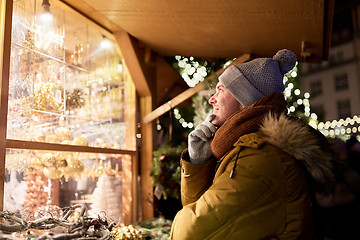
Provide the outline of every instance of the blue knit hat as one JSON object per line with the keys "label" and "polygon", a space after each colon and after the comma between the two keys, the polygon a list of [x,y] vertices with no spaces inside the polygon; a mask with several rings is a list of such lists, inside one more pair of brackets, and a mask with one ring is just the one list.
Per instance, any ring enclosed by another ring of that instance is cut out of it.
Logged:
{"label": "blue knit hat", "polygon": [[283,81],[284,74],[288,73],[289,71],[293,69],[296,63],[296,55],[289,50],[284,49],[277,52],[273,58],[258,58],[251,61],[234,66],[229,66],[219,78],[219,80],[241,104],[247,107],[249,106],[259,99],[271,93],[277,92],[282,93],[285,89]]}

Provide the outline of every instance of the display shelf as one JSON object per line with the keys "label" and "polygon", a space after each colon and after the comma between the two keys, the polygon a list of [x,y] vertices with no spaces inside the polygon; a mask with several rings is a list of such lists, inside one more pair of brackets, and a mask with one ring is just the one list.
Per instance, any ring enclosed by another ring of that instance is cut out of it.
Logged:
{"label": "display shelf", "polygon": [[[47,112],[25,109],[17,107],[9,107],[8,124],[8,132],[7,130],[8,139],[33,141],[75,145],[82,145],[94,147],[99,147],[119,149],[125,149],[125,144],[126,132],[129,125],[124,119],[116,120],[118,119],[91,120],[84,118],[80,119],[73,115],[69,116],[61,114],[51,114]],[[79,141],[80,136],[86,139],[86,144]]]}

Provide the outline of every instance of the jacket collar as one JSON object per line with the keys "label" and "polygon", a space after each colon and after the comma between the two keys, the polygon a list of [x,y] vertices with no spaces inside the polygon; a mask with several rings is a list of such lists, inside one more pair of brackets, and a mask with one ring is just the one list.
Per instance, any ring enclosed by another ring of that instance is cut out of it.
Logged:
{"label": "jacket collar", "polygon": [[331,188],[334,182],[333,166],[335,159],[334,152],[328,140],[319,132],[299,119],[289,117],[285,115],[275,116],[269,113],[264,119],[259,131],[241,136],[235,143],[234,146],[240,146],[254,148],[258,148],[266,142],[269,143],[286,152],[302,163],[309,174],[314,181],[317,187],[320,187],[325,190]]}

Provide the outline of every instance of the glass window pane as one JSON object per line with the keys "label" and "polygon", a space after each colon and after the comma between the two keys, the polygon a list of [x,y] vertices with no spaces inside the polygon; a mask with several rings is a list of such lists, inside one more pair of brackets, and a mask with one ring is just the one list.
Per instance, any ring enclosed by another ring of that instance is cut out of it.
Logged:
{"label": "glass window pane", "polygon": [[[115,48],[115,43],[106,38],[96,29],[84,22],[81,18],[63,10],[55,4],[50,5],[50,12],[53,16],[56,23],[56,36],[48,39],[50,44],[45,46],[42,40],[47,34],[38,32],[44,27],[38,18],[44,11],[40,1],[20,0],[15,2],[13,31],[15,40],[12,42],[11,53],[8,120],[8,126],[7,135],[9,139],[36,141],[51,143],[60,143],[65,140],[67,144],[73,144],[74,140],[79,136],[86,138],[89,146],[94,146],[108,148],[125,148],[126,129],[128,125],[125,115],[125,97],[126,93],[125,84],[127,74],[121,58]],[[58,133],[63,131],[64,127],[67,128],[69,139],[65,139],[63,136],[57,137]],[[20,32],[19,24],[26,26]]]}

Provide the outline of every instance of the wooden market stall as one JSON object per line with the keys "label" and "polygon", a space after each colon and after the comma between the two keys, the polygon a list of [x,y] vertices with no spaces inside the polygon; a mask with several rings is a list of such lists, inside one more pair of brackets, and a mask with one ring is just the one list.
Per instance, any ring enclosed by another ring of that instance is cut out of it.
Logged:
{"label": "wooden market stall", "polygon": [[[3,200],[6,163],[31,155],[39,158],[39,154],[54,153],[71,154],[90,166],[89,162],[110,162],[110,169],[121,163],[122,212],[121,217],[124,224],[153,218],[153,189],[150,173],[154,143],[153,120],[182,102],[201,89],[203,85],[188,89],[181,78],[163,58],[176,55],[197,57],[206,59],[223,58],[237,58],[236,63],[245,61],[252,57],[262,56],[271,57],[281,48],[288,48],[296,54],[299,61],[320,62],[328,57],[334,0],[260,1],[231,0],[227,1],[206,0],[196,1],[173,1],[161,0],[154,2],[143,0],[108,1],[92,0],[19,0],[2,0],[0,26],[0,68],[1,80],[0,121],[0,194]],[[37,46],[35,41],[43,36],[34,28],[35,16],[45,7],[57,17],[60,43],[51,47]],[[51,89],[57,110],[37,107],[35,85],[46,77],[61,85]],[[114,43],[114,48],[110,51],[103,50],[101,58],[96,62],[94,45],[106,38]],[[53,137],[60,131],[69,137],[63,142]],[[70,142],[80,135],[89,137],[77,143]],[[93,126],[102,127],[96,136],[89,133],[95,131]],[[18,84],[19,79],[32,81],[28,85]],[[48,126],[48,131],[35,132],[41,126]],[[141,134],[140,144],[136,143],[136,134]],[[26,106],[24,97],[33,96]],[[168,93],[176,83],[181,87]],[[19,24],[24,17],[29,25]],[[72,96],[66,105],[66,96]],[[0,209],[5,206],[0,200]],[[165,95],[169,99],[163,103]],[[22,32],[23,27],[30,31]],[[80,91],[83,100],[79,101]],[[21,56],[16,63],[16,56]]]}

